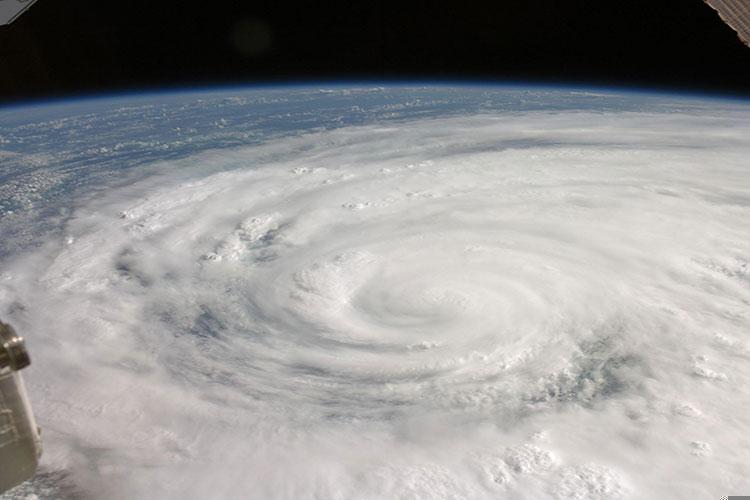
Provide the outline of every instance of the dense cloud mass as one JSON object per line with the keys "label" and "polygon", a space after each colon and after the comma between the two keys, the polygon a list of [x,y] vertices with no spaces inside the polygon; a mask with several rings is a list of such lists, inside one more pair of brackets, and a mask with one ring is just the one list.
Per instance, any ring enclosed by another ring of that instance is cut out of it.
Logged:
{"label": "dense cloud mass", "polygon": [[[713,498],[750,491],[750,109],[740,103],[680,103],[661,109],[552,109],[553,93],[535,109],[478,109],[471,112],[385,117],[279,135],[252,143],[200,149],[138,166],[41,211],[56,221],[18,248],[6,241],[0,276],[0,314],[28,336],[35,364],[27,376],[46,445],[41,475],[16,493],[79,498],[559,498]],[[3,230],[20,241],[32,220],[6,213]],[[8,125],[0,133],[24,135]]]}

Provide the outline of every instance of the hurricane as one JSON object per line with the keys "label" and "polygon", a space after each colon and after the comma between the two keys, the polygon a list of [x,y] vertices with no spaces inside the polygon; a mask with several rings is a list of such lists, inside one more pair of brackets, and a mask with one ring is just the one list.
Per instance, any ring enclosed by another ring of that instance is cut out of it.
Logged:
{"label": "hurricane", "polygon": [[[384,88],[351,92],[310,90],[321,110],[333,95],[343,111],[288,110],[257,90],[199,97],[188,95],[170,106],[223,107],[218,116],[167,114],[153,96],[127,109],[113,99],[104,118],[65,108],[76,120],[44,119],[12,109],[0,112],[1,185],[5,188],[0,269],[0,313],[28,338],[34,363],[27,379],[46,447],[39,476],[14,494],[51,498],[497,498],[562,499],[715,497],[750,490],[750,417],[742,409],[750,406],[750,112],[746,103],[677,98],[662,106],[642,96],[473,89],[425,99],[434,89],[411,90],[383,103]],[[303,121],[299,129],[260,134],[259,120],[281,119],[286,112]],[[69,127],[78,132],[62,153],[32,151],[53,131],[62,142]],[[110,120],[111,135],[84,138],[87,120]],[[474,101],[444,111],[445,103],[467,93]],[[124,139],[137,125],[144,137]],[[486,101],[499,95],[514,106]]]}

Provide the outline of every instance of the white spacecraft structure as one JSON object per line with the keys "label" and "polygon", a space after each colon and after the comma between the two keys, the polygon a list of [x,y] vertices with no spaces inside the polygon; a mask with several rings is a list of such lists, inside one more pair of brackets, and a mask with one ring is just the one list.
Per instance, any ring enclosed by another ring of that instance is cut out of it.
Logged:
{"label": "white spacecraft structure", "polygon": [[0,322],[0,494],[32,477],[35,473],[42,450],[40,432],[36,424],[21,375],[19,371],[30,364],[30,359],[26,350],[23,338],[19,337],[11,326]]}
{"label": "white spacecraft structure", "polygon": [[36,0],[0,0],[0,26],[3,25],[9,24],[15,20],[36,2]]}

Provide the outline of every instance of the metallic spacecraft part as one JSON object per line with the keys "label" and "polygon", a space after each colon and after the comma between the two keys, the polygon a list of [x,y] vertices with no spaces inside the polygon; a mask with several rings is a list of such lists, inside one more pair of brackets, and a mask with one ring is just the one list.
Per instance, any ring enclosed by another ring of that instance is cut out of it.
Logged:
{"label": "metallic spacecraft part", "polygon": [[28,9],[37,0],[0,0],[0,25],[10,24]]}
{"label": "metallic spacecraft part", "polygon": [[30,478],[34,475],[41,453],[41,439],[19,370],[29,365],[30,361],[23,339],[17,335],[11,326],[0,322],[0,494]]}
{"label": "metallic spacecraft part", "polygon": [[741,41],[750,47],[750,0],[703,0],[710,6],[717,11],[722,20],[736,32]]}

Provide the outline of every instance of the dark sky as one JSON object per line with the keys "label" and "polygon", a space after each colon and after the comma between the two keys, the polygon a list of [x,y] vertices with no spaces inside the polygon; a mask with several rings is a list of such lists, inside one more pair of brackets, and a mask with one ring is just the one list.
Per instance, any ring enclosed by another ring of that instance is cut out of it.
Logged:
{"label": "dark sky", "polygon": [[328,79],[454,79],[481,78],[644,86],[750,93],[750,52],[701,0],[568,0],[470,1],[441,2],[430,0],[387,2],[375,0],[253,1],[40,0],[12,26],[0,28],[0,101],[133,88],[283,80]]}

